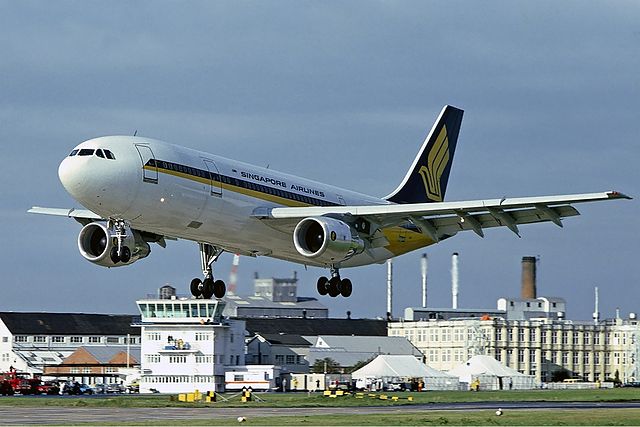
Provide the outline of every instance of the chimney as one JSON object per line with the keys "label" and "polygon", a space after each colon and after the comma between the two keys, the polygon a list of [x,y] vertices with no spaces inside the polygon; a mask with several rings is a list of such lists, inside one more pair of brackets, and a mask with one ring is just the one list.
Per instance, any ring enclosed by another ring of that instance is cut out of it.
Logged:
{"label": "chimney", "polygon": [[593,314],[594,324],[598,325],[600,319],[599,306],[599,293],[597,285],[595,288],[595,310]]}
{"label": "chimney", "polygon": [[451,269],[452,281],[452,308],[457,310],[458,306],[458,287],[459,283],[458,272],[458,258],[459,254],[455,251],[452,255],[452,265]]}
{"label": "chimney", "polygon": [[537,299],[536,280],[536,257],[526,256],[522,258],[522,271],[521,294],[522,299]]}
{"label": "chimney", "polygon": [[428,267],[427,260],[427,254],[423,254],[421,258],[421,265],[422,287],[422,307],[425,308],[427,307],[427,265]]}
{"label": "chimney", "polygon": [[388,259],[387,262],[387,316],[392,318],[392,295],[393,273],[393,264],[392,259]]}

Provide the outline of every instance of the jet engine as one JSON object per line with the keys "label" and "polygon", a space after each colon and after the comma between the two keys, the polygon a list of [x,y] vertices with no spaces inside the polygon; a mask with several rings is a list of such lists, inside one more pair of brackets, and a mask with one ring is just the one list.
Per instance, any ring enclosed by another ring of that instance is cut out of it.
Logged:
{"label": "jet engine", "polygon": [[97,222],[93,222],[84,226],[80,232],[78,239],[78,245],[81,255],[90,262],[106,267],[114,267],[128,265],[149,255],[150,251],[150,246],[143,238],[140,232],[125,227],[123,231],[122,242],[122,247],[120,255],[117,254],[118,248],[118,241],[117,232],[113,229],[108,228],[105,223]]}
{"label": "jet engine", "polygon": [[350,226],[342,221],[328,217],[309,217],[300,221],[295,228],[293,236],[295,246],[298,252],[304,256],[310,258],[318,259],[320,261],[331,264],[346,260],[354,255],[363,251],[365,246],[364,242]]}

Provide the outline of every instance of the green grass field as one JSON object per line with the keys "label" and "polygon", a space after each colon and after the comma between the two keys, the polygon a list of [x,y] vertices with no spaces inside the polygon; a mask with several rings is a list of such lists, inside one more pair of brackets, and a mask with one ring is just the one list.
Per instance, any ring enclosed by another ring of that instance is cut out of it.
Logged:
{"label": "green grass field", "polygon": [[494,426],[498,425],[521,426],[580,425],[590,426],[597,425],[640,425],[640,410],[634,409],[626,409],[614,410],[599,409],[595,410],[561,410],[557,411],[521,410],[507,411],[501,416],[496,416],[493,411],[433,411],[362,415],[354,414],[348,416],[340,415],[318,415],[314,416],[294,415],[283,417],[278,416],[270,417],[249,417],[241,424],[234,418],[226,418],[196,419],[183,422],[172,420],[159,424],[156,420],[152,423],[127,423],[133,425],[259,425],[281,426],[285,425],[306,426],[313,426],[386,425],[400,425],[404,426],[425,425],[471,425]]}
{"label": "green grass field", "polygon": [[[215,408],[232,407],[261,408],[291,408],[291,416],[251,416],[242,424],[251,425],[405,425],[613,425],[640,425],[640,409],[601,409],[579,410],[562,409],[546,410],[505,410],[502,416],[496,416],[495,410],[437,411],[411,407],[417,404],[469,402],[495,402],[498,409],[501,402],[524,401],[575,402],[593,402],[640,401],[640,389],[624,389],[560,391],[540,390],[529,391],[389,393],[388,396],[397,396],[402,399],[397,401],[375,399],[367,396],[363,399],[357,399],[352,396],[329,398],[319,394],[293,393],[262,393],[256,394],[263,400],[244,403],[237,397],[227,402],[201,403],[179,403],[174,396],[160,395],[132,395],[79,398],[57,397],[0,397],[0,406],[39,407],[45,406],[68,407],[123,407],[128,408],[212,407],[211,418],[201,419],[178,420],[169,418],[165,421],[127,421],[131,425],[240,425],[235,417],[216,415]],[[305,415],[305,408],[324,407],[348,407],[352,406],[389,406],[383,413],[338,415],[329,413],[321,415]],[[413,396],[413,402],[406,400],[407,396]],[[232,394],[224,394],[228,398]],[[86,423],[92,425],[102,423]]]}
{"label": "green grass field", "polygon": [[[481,392],[455,391],[411,393],[387,393],[388,396],[398,396],[401,400],[395,401],[366,397],[360,400],[350,396],[327,398],[318,393],[309,395],[305,393],[255,393],[264,401],[243,403],[236,397],[227,402],[221,401],[210,403],[185,403],[176,401],[174,397],[163,395],[130,395],[78,398],[72,398],[55,396],[49,397],[0,397],[0,405],[23,406],[76,406],[99,407],[207,407],[211,406],[224,407],[325,407],[338,406],[342,407],[355,406],[410,406],[416,404],[465,402],[487,402],[542,401],[556,402],[569,401],[582,402],[640,401],[640,389],[629,388],[584,390],[543,390],[521,391],[485,391]],[[407,400],[408,395],[413,397],[413,403]],[[228,398],[232,395],[228,393],[222,395]]]}

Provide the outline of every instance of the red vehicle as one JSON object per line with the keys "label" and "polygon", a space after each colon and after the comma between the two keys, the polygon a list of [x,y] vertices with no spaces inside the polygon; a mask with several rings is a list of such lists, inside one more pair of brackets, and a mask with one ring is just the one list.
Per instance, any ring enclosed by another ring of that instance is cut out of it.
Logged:
{"label": "red vehicle", "polygon": [[44,383],[39,378],[26,373],[17,372],[13,367],[8,373],[0,373],[0,395],[11,395],[18,393],[25,395],[30,394],[52,393],[56,386],[52,384]]}

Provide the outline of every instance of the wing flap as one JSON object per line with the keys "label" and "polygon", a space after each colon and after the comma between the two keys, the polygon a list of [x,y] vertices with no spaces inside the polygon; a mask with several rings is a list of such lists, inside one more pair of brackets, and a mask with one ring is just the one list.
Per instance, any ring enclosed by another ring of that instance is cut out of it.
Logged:
{"label": "wing flap", "polygon": [[[500,227],[506,225],[489,213],[470,215],[462,222],[460,216],[456,215],[434,218],[430,218],[429,221],[435,228],[439,236],[445,235],[449,236],[461,231],[477,231],[474,227],[473,221],[477,222],[481,229]],[[552,221],[550,218],[540,213],[539,209],[533,208],[506,211],[513,219],[514,223],[518,225]],[[561,218],[580,215],[576,209],[569,205],[554,207],[553,211]]]}

